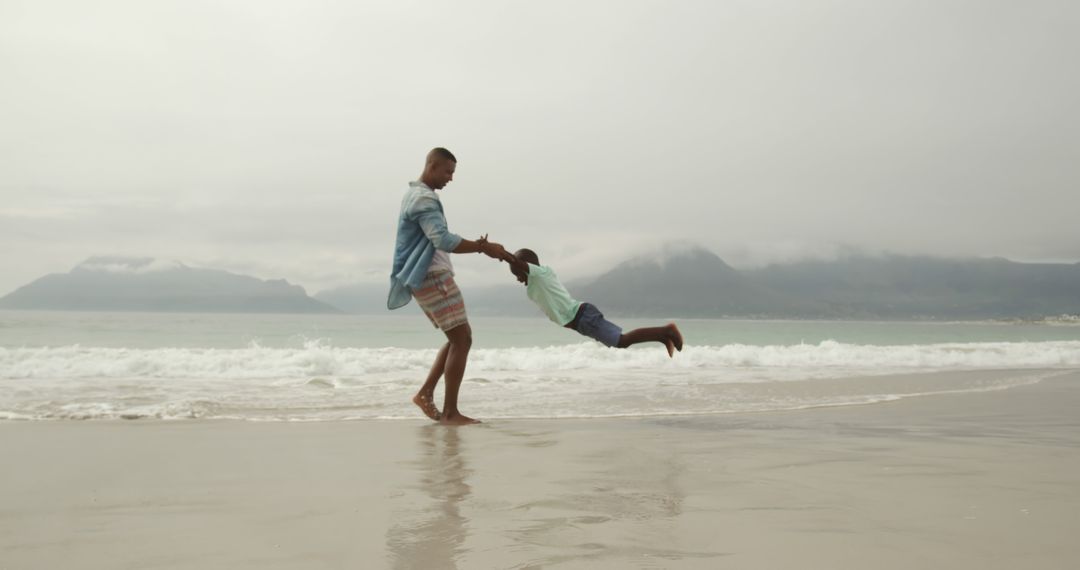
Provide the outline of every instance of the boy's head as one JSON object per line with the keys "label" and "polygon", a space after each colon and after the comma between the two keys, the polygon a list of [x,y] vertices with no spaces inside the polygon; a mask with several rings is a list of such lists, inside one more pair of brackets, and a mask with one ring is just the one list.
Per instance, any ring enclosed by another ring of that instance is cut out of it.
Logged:
{"label": "boy's head", "polygon": [[538,257],[536,253],[530,249],[524,248],[517,250],[513,255],[518,259],[527,263],[530,263],[534,265],[539,265]]}
{"label": "boy's head", "polygon": [[[518,250],[513,254],[516,259],[521,262],[535,265],[539,264],[538,258],[535,252],[527,248],[523,248]],[[511,270],[519,282],[527,284],[528,268],[519,264],[511,264]]]}

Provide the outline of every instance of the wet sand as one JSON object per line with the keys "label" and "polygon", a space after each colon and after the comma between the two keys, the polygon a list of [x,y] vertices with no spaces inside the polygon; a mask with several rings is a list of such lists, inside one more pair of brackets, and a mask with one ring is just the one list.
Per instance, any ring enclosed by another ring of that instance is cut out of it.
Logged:
{"label": "wet sand", "polygon": [[462,428],[444,428],[423,420],[307,423],[177,421],[0,423],[0,569],[236,568],[876,568],[1074,568],[1080,557],[1080,373],[1074,372],[1031,385],[991,392],[915,397],[883,404],[750,414],[601,420],[503,420]]}

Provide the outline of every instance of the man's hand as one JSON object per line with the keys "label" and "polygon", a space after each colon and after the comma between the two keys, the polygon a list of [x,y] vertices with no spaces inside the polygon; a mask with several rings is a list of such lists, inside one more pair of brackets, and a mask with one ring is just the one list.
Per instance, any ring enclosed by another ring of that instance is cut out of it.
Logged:
{"label": "man's hand", "polygon": [[517,258],[507,252],[507,248],[503,247],[502,244],[487,241],[487,233],[476,239],[476,246],[479,252],[493,259],[497,259],[500,261],[510,261]]}
{"label": "man's hand", "polygon": [[500,244],[495,242],[491,242],[487,240],[487,236],[486,235],[477,240],[479,246],[480,252],[491,258],[509,262],[515,259],[512,254],[506,251],[504,247]]}

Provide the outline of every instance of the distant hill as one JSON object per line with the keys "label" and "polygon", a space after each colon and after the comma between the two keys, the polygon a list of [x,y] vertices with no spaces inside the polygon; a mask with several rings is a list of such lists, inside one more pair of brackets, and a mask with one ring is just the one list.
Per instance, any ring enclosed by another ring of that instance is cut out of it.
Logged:
{"label": "distant hill", "polygon": [[[574,297],[595,303],[606,313],[614,316],[787,318],[822,319],[1026,319],[1080,314],[1080,264],[1026,264],[998,258],[940,258],[928,256],[854,255],[835,260],[778,264],[752,270],[736,270],[705,248],[694,247],[664,254],[628,260],[590,280],[569,280],[564,282]],[[464,294],[471,315],[540,315],[539,311],[527,300],[520,284],[465,289]],[[385,300],[388,286],[373,285],[354,290],[344,289],[316,296],[350,311],[387,315]]]}
{"label": "distant hill", "polygon": [[745,274],[731,267],[715,254],[702,248],[693,248],[659,257],[630,259],[589,282],[581,284],[572,292],[577,297],[625,314],[687,316],[755,315],[769,313],[773,308],[789,304],[780,293],[762,289]]}
{"label": "distant hill", "polygon": [[377,314],[387,312],[387,300],[389,292],[389,278],[386,284],[354,284],[319,292],[313,295],[314,299],[338,308],[348,313],[361,314]]}
{"label": "distant hill", "polygon": [[[625,261],[592,279],[584,280],[559,272],[571,293],[578,299],[595,303],[609,316],[846,319],[1032,319],[1080,314],[1080,264],[1025,264],[998,258],[947,259],[927,256],[855,255],[835,260],[779,264],[751,270],[737,270],[705,248],[693,247]],[[266,281],[222,271],[190,268],[182,264],[147,259],[95,257],[84,262],[68,273],[45,276],[0,299],[0,308],[29,309],[307,313],[346,312],[362,314],[412,314],[405,311],[387,312],[388,283],[356,285],[322,292],[311,298],[300,287],[281,280]],[[465,287],[463,292],[471,315],[543,316],[526,298],[523,285],[509,283],[490,287]]]}
{"label": "distant hill", "polygon": [[264,280],[217,270],[191,268],[180,263],[162,261],[149,258],[93,257],[78,265],[68,273],[47,275],[1,298],[0,308],[15,309],[121,311],[280,313],[333,313],[341,311],[335,307],[308,297],[303,288],[281,280]]}
{"label": "distant hill", "polygon": [[709,251],[697,249],[659,261],[629,261],[604,274],[581,289],[581,298],[595,299],[624,314],[643,315],[850,319],[957,319],[1032,318],[1080,313],[1080,264],[1025,264],[1002,259],[952,259],[923,256],[852,256],[830,261],[807,261],[736,272]]}
{"label": "distant hill", "polygon": [[784,307],[784,313],[793,316],[817,318],[938,318],[957,319],[1026,318],[1080,313],[1080,264],[1039,264],[1019,263],[1000,258],[951,259],[922,256],[885,255],[881,256],[853,256],[834,261],[805,262],[771,266],[745,274],[762,288],[781,294],[795,302]]}
{"label": "distant hill", "polygon": [[[510,285],[472,287],[462,286],[469,314],[476,315],[521,316],[539,314],[539,310],[526,298],[524,286],[516,283]],[[354,284],[316,293],[314,298],[350,313],[360,314],[389,315],[407,314],[399,310],[391,312],[387,308],[387,301],[390,287],[388,278],[386,284]]]}

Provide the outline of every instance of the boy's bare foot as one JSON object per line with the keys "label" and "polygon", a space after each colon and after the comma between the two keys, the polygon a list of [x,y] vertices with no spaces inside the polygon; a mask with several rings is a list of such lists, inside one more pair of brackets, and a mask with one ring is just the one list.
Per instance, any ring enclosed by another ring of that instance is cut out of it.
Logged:
{"label": "boy's bare foot", "polygon": [[459,413],[442,417],[439,419],[439,423],[443,425],[464,425],[482,423],[480,420],[473,419]]}
{"label": "boy's bare foot", "polygon": [[671,341],[673,342],[675,349],[681,352],[683,347],[683,338],[677,326],[673,323],[669,323],[667,327],[672,335]]}
{"label": "boy's bare foot", "polygon": [[674,352],[674,348],[675,348],[672,340],[669,339],[663,340],[670,358],[671,357],[673,357]]}
{"label": "boy's bare foot", "polygon": [[432,396],[420,393],[416,394],[412,400],[422,411],[426,416],[435,421],[439,421],[441,416],[439,411],[433,402]]}

